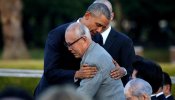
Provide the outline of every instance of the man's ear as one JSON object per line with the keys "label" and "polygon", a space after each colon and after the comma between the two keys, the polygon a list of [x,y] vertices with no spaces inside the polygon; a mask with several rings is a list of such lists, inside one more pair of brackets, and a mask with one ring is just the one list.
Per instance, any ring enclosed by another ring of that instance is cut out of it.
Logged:
{"label": "man's ear", "polygon": [[114,18],[114,12],[112,12],[111,15],[111,22]]}
{"label": "man's ear", "polygon": [[88,11],[87,11],[84,16],[87,21],[91,16],[91,13]]}
{"label": "man's ear", "polygon": [[149,100],[149,96],[146,94],[142,94],[142,100]]}

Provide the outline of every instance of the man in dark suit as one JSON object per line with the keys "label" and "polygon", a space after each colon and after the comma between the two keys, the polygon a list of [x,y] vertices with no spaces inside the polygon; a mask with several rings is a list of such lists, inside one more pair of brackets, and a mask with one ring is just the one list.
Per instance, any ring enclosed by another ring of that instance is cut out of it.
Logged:
{"label": "man in dark suit", "polygon": [[[131,39],[129,37],[122,33],[116,31],[109,25],[105,31],[101,33],[101,34],[103,38],[103,46],[113,58],[120,66],[123,66],[117,70],[119,71],[113,71],[112,76],[113,74],[118,75],[114,77],[117,79],[123,78],[122,79],[122,81],[124,85],[129,81],[129,78],[132,74],[133,69],[132,64],[135,58],[135,53],[133,43]],[[111,14],[111,18],[110,20],[112,21],[114,17],[114,14],[112,10],[112,6],[110,2],[107,0],[97,0],[93,2],[96,3],[102,3],[106,5],[109,9]]]}
{"label": "man in dark suit", "polygon": [[162,90],[163,76],[162,70],[160,66],[161,65],[159,65],[156,63],[150,60],[148,60],[139,56],[136,56],[136,59],[134,63],[133,64],[133,68],[134,68],[132,76],[132,78],[140,78],[145,80],[146,81],[152,86],[153,92],[151,96],[151,100],[166,100],[165,95],[164,95]]}
{"label": "man in dark suit", "polygon": [[[92,67],[81,67],[81,69],[79,69],[80,67],[80,59],[75,59],[75,58],[68,50],[64,45],[65,40],[64,35],[65,37],[65,31],[67,27],[68,27],[70,23],[66,24],[59,26],[51,31],[48,35],[48,39],[47,39],[45,47],[44,64],[44,72],[42,77],[36,89],[34,94],[36,98],[42,91],[51,86],[56,85],[71,83],[75,83],[75,79],[80,79],[89,78],[93,77],[96,73],[97,69]],[[95,35],[97,33],[104,31],[108,25],[110,21],[110,12],[106,5],[100,3],[97,3],[90,5],[83,17],[78,20],[77,22],[79,22],[83,24],[88,27],[91,33],[91,35]],[[72,46],[76,41],[71,44]]]}
{"label": "man in dark suit", "polygon": [[[119,69],[124,71],[117,71],[118,73],[117,79],[121,78],[122,76],[122,81],[124,85],[129,81],[129,77],[131,76],[133,70],[132,65],[132,63],[135,57],[134,46],[133,48],[132,40],[130,39],[125,35],[121,33],[117,32],[112,28],[111,29],[111,30],[103,47],[104,47],[113,58],[114,60],[118,62],[119,65],[123,67],[124,68]],[[120,73],[123,72],[125,73]],[[126,72],[125,70],[126,68]]]}
{"label": "man in dark suit", "polygon": [[168,73],[164,72],[163,73],[163,91],[165,95],[167,100],[175,100],[171,93],[172,84],[171,79]]}

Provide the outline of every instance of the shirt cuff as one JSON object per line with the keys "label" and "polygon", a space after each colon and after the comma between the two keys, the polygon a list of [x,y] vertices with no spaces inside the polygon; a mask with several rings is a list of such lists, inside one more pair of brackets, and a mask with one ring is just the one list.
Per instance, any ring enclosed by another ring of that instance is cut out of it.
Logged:
{"label": "shirt cuff", "polygon": [[124,76],[128,75],[127,74],[127,70],[123,67],[122,67],[125,72],[125,75]]}
{"label": "shirt cuff", "polygon": [[74,77],[74,83],[78,81],[79,80]]}

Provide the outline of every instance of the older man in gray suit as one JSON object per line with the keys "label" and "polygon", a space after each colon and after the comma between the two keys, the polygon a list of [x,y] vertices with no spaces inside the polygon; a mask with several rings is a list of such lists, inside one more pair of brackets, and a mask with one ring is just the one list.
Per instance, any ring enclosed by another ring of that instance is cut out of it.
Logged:
{"label": "older man in gray suit", "polygon": [[110,71],[115,68],[112,57],[108,54],[106,50],[98,44],[92,41],[90,33],[87,27],[80,23],[76,22],[74,23],[72,23],[67,29],[65,35],[66,45],[71,52],[72,53],[73,53],[76,58],[82,58],[81,64],[80,65],[86,64],[97,67],[98,71],[94,77],[90,79],[85,79],[81,80],[80,85],[77,90],[81,94],[90,96],[94,100],[125,100],[124,92],[124,88],[122,83],[120,79],[116,80],[112,79],[110,76]]}

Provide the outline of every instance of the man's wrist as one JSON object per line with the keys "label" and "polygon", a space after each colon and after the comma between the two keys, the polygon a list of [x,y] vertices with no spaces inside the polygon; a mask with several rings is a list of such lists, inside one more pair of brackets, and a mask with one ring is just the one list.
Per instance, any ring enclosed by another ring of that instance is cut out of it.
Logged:
{"label": "man's wrist", "polygon": [[76,70],[74,77],[74,82],[77,82],[78,80],[77,76],[77,72]]}

